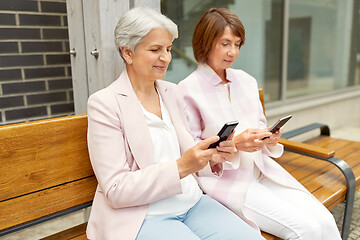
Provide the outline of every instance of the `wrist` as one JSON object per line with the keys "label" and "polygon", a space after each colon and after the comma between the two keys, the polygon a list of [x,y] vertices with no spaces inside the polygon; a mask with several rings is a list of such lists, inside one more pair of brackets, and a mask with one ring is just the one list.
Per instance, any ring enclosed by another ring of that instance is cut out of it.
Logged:
{"label": "wrist", "polygon": [[177,159],[176,161],[179,175],[180,179],[184,178],[185,177],[191,173],[188,173],[182,163],[180,159]]}

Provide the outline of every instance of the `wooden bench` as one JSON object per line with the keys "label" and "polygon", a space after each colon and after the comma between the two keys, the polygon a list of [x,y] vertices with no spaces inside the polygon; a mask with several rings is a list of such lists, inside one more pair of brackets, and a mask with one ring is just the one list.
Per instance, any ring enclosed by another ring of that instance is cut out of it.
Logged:
{"label": "wooden bench", "polygon": [[[67,117],[50,119],[18,124],[8,125],[0,127],[0,236],[8,234],[89,206],[91,205],[97,183],[89,159],[86,140],[87,128],[87,115],[78,115]],[[71,229],[73,236],[82,235],[86,239],[84,232],[86,227]]]}
{"label": "wooden bench", "polygon": [[[0,170],[2,174],[0,178],[0,236],[8,234],[34,225],[87,207],[91,205],[97,182],[92,170],[88,155],[86,138],[87,130],[87,115],[76,115],[72,116],[10,125],[0,127]],[[343,239],[347,239],[346,232],[350,225],[351,215],[354,198],[349,188],[354,192],[359,185],[360,177],[360,143],[332,138],[326,135],[329,131],[322,126],[321,135],[304,143],[298,143],[285,139],[280,140],[288,150],[282,157],[276,160],[307,188],[316,197],[330,210],[347,198],[347,221],[343,229]],[[86,239],[85,231],[86,223],[74,227],[44,238],[45,240],[74,239]],[[328,160],[337,163],[342,167],[348,165],[353,169],[346,173],[350,175],[354,172],[357,181],[348,182],[341,171]],[[285,138],[294,136],[312,128],[308,127],[297,131],[283,134]],[[261,233],[268,239],[279,239],[266,233]],[[312,126],[313,130],[317,126]]]}

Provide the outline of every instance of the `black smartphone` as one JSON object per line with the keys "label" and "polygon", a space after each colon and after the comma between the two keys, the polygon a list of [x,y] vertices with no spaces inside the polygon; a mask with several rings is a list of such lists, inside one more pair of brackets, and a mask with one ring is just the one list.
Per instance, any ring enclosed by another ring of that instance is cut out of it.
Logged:
{"label": "black smartphone", "polygon": [[[278,120],[269,130],[269,132],[274,133],[276,133],[291,117],[292,119],[292,115],[287,115],[289,116],[286,116]],[[270,137],[265,137],[260,140],[263,140],[268,138]]]}
{"label": "black smartphone", "polygon": [[209,148],[216,148],[219,144],[221,142],[226,140],[231,134],[238,124],[238,121],[232,121],[224,124],[224,125],[218,133],[219,134],[217,134],[220,138],[217,142],[210,144]]}

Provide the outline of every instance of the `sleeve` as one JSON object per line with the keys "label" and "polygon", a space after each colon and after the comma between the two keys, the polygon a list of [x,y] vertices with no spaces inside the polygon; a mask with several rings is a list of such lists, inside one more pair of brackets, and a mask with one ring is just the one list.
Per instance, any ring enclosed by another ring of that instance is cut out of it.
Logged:
{"label": "sleeve", "polygon": [[236,150],[235,149],[235,153],[233,158],[232,161],[228,161],[224,162],[223,166],[224,168],[224,170],[234,170],[239,168],[240,166],[240,155],[238,151]]}
{"label": "sleeve", "polygon": [[203,140],[201,137],[202,129],[202,123],[203,125],[201,114],[197,104],[191,95],[192,94],[187,91],[187,87],[183,85],[178,85],[181,86],[180,89],[185,104],[186,110],[186,116],[189,129],[192,136],[196,143],[197,143]]}
{"label": "sleeve", "polygon": [[163,163],[151,165],[143,169],[137,169],[133,160],[127,158],[125,139],[119,115],[111,106],[114,106],[113,100],[109,100],[109,94],[93,95],[89,98],[88,105],[88,146],[91,162],[100,187],[100,192],[105,195],[108,204],[113,208],[123,208],[143,205],[181,193],[181,186],[176,161],[171,161]]}
{"label": "sleeve", "polygon": [[[201,135],[203,127],[202,128],[203,123],[200,111],[196,102],[193,98],[185,85],[186,84],[179,84],[179,88],[183,99],[185,104],[185,110],[184,110],[187,121],[187,125],[190,132],[196,144],[202,140]],[[221,176],[223,172],[223,164],[218,164],[211,168],[209,164],[195,175],[199,176]]]}

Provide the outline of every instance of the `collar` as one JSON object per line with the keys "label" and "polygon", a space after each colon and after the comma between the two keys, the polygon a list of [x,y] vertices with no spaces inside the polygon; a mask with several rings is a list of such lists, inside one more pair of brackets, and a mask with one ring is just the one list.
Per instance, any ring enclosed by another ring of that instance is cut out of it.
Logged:
{"label": "collar", "polygon": [[[209,83],[214,86],[217,86],[222,80],[217,74],[209,65],[203,63],[198,65],[197,72]],[[226,71],[226,76],[228,81],[231,83],[233,78],[230,67],[224,71]]]}

